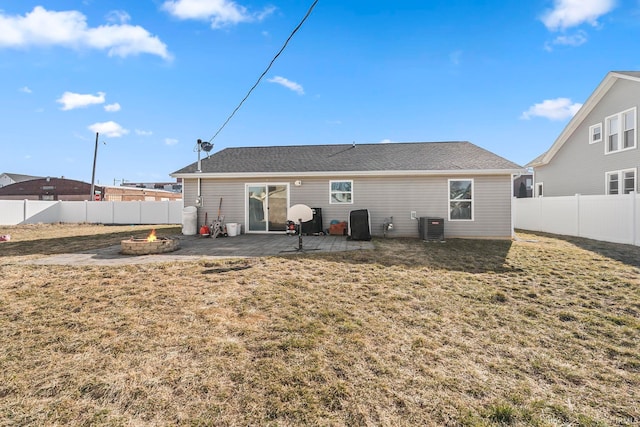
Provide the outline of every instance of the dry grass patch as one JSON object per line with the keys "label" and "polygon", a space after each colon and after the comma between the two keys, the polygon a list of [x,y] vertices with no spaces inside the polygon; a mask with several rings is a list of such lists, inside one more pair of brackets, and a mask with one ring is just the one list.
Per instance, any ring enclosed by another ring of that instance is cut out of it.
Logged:
{"label": "dry grass patch", "polygon": [[66,253],[72,253],[118,245],[122,240],[132,237],[146,237],[152,229],[158,229],[158,234],[165,233],[176,235],[181,232],[181,228],[171,225],[112,225],[108,226],[84,223],[85,224],[44,224],[40,223],[15,226],[0,226],[0,235],[8,234],[12,239],[8,242],[0,242],[0,263],[3,257],[14,257],[19,256],[27,258],[33,258],[39,256]]}
{"label": "dry grass patch", "polygon": [[375,251],[181,263],[150,264],[113,268],[21,265],[11,255],[0,258],[0,419],[2,425],[483,425],[636,425],[640,420],[640,363],[638,338],[640,330],[640,248],[522,233],[518,242],[452,240],[443,244],[401,239],[377,240]]}

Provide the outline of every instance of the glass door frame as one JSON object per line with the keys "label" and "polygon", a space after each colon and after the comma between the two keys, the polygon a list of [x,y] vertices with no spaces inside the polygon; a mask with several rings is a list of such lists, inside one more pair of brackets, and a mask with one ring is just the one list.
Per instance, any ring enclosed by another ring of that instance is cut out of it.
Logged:
{"label": "glass door frame", "polygon": [[[286,233],[286,230],[269,230],[269,210],[268,187],[273,186],[284,186],[286,194],[286,215],[288,215],[288,210],[290,203],[290,184],[287,182],[253,182],[249,183],[245,183],[244,195],[245,211],[245,233],[250,234]],[[250,212],[249,189],[252,187],[264,187],[267,198],[267,204],[266,211],[264,214],[265,230],[251,230],[250,223]]]}

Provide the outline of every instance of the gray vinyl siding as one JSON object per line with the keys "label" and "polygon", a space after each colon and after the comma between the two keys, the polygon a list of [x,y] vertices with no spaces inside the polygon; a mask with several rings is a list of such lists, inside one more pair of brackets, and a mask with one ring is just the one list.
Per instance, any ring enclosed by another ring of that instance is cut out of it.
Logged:
{"label": "gray vinyl siding", "polygon": [[[378,236],[382,235],[384,218],[393,216],[394,230],[388,234],[393,237],[419,237],[418,221],[411,219],[411,212],[415,211],[418,217],[441,217],[445,219],[445,237],[496,238],[511,238],[511,175],[473,176],[474,221],[448,221],[448,178],[470,179],[470,177],[443,176],[425,177],[353,177],[337,175],[333,177],[303,178],[301,187],[293,185],[298,177],[270,179],[251,178],[247,179],[202,179],[203,208],[199,209],[198,224],[202,224],[207,211],[209,223],[217,216],[219,200],[223,198],[222,211],[225,221],[245,224],[245,183],[289,183],[290,205],[301,204],[322,209],[323,227],[327,230],[332,220],[347,221],[351,210],[368,209],[370,213],[372,234]],[[353,204],[329,204],[330,180],[353,180]],[[184,179],[184,196],[185,206],[193,206],[197,193],[197,180]]]}
{"label": "gray vinyl siding", "polygon": [[[198,225],[204,224],[205,216],[205,212],[207,214],[208,224],[217,218],[220,204],[220,199],[222,198],[221,214],[224,218],[224,222],[244,223],[244,208],[245,210],[244,198],[245,180],[230,180],[218,181],[203,179],[201,185],[201,194],[203,201],[203,206],[198,209]],[[194,206],[197,195],[197,179],[185,179],[183,183],[184,193],[184,206]]]}
{"label": "gray vinyl siding", "polygon": [[[605,172],[634,168],[640,169],[640,140],[637,140],[635,149],[605,155],[606,136],[605,131],[605,118],[634,107],[638,109],[640,97],[640,84],[629,80],[617,80],[607,93],[593,109],[586,118],[577,128],[547,165],[535,168],[535,183],[543,183],[543,196],[563,196],[579,194],[588,195],[606,194]],[[598,143],[589,144],[589,127],[598,123],[602,123],[603,141]],[[638,118],[636,113],[636,133],[639,131]],[[636,192],[640,181],[636,175]]]}

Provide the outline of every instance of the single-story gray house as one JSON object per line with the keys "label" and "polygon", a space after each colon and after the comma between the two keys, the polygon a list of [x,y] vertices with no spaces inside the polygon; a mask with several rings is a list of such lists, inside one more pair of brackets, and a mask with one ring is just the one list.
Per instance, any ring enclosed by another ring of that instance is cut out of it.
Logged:
{"label": "single-story gray house", "polygon": [[209,222],[217,217],[220,201],[225,222],[240,224],[244,233],[285,233],[288,208],[299,203],[321,210],[324,230],[334,221],[348,221],[351,210],[368,209],[370,216],[371,235],[383,235],[384,220],[393,216],[393,230],[386,235],[401,237],[419,237],[418,225],[420,217],[444,218],[445,237],[510,239],[513,235],[512,212],[512,176],[524,172],[521,166],[468,142],[415,142],[411,143],[394,143],[252,147],[227,148],[174,172],[170,176],[183,179],[183,206],[198,206],[197,224],[204,224],[206,212]]}

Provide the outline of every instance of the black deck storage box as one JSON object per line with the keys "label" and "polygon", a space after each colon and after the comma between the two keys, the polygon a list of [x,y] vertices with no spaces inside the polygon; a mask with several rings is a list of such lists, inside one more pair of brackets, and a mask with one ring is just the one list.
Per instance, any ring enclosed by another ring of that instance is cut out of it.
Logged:
{"label": "black deck storage box", "polygon": [[322,208],[312,208],[313,216],[311,220],[302,223],[302,234],[308,235],[319,234],[323,232],[322,212]]}
{"label": "black deck storage box", "polygon": [[349,235],[352,240],[371,240],[371,236],[370,217],[368,209],[361,209],[359,210],[354,210],[350,212],[349,221]]}

